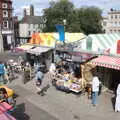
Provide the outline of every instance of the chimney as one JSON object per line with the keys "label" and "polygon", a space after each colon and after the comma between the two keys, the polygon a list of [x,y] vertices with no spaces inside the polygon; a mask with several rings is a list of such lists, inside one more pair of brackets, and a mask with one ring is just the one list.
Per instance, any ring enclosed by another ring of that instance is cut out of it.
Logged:
{"label": "chimney", "polygon": [[34,16],[34,6],[32,5],[30,5],[30,16]]}
{"label": "chimney", "polygon": [[24,16],[24,18],[27,14],[26,9],[24,9],[24,14],[23,12]]}

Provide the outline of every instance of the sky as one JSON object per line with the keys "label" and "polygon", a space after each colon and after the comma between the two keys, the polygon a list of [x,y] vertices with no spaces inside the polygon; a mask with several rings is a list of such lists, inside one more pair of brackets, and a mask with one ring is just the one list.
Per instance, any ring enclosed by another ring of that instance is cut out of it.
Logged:
{"label": "sky", "polygon": [[[29,5],[32,4],[34,5],[35,13],[35,15],[42,15],[42,10],[49,7],[49,2],[52,1],[59,1],[57,0],[11,0],[13,1],[14,15],[20,16],[23,15],[23,8],[24,8]],[[102,9],[103,13],[103,15],[106,15],[107,13],[110,9],[111,8],[118,10],[120,10],[120,0],[69,0],[76,6],[74,7],[78,8],[82,6],[96,6]]]}

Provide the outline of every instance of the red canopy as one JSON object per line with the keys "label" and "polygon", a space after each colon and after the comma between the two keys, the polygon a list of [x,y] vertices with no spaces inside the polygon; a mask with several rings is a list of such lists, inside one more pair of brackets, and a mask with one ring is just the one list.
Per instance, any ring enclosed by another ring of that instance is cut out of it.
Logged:
{"label": "red canopy", "polygon": [[91,60],[91,63],[97,65],[97,66],[101,66],[114,69],[119,70],[120,70],[120,58],[108,56],[101,56],[97,58],[93,58],[95,59]]}
{"label": "red canopy", "polygon": [[0,114],[0,120],[16,120],[14,117],[7,113],[2,113],[4,114]]}

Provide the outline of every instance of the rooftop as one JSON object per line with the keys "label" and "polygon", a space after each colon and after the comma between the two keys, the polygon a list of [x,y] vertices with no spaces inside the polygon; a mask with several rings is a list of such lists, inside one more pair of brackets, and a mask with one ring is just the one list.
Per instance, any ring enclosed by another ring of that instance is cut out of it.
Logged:
{"label": "rooftop", "polygon": [[38,24],[43,23],[43,19],[42,16],[30,16],[26,15],[28,16],[23,17],[21,21],[19,22],[22,23],[34,24]]}

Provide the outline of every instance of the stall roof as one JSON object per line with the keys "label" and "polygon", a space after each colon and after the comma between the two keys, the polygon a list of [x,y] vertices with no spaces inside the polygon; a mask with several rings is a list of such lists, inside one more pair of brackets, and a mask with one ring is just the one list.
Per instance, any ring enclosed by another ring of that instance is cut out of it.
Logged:
{"label": "stall roof", "polygon": [[0,114],[0,120],[16,120],[14,117],[7,113],[2,113],[4,114]]}
{"label": "stall roof", "polygon": [[36,55],[40,55],[42,53],[48,52],[49,51],[53,49],[54,48],[46,47],[38,46],[40,47],[36,47],[32,49],[27,50],[27,53],[35,54]]}
{"label": "stall roof", "polygon": [[26,51],[34,47],[33,45],[29,44],[25,44],[23,45],[22,45],[18,47],[16,47],[16,51]]}
{"label": "stall roof", "polygon": [[95,59],[91,60],[91,63],[96,65],[98,66],[107,67],[105,68],[110,68],[118,70],[120,70],[120,58],[108,56],[101,56],[97,58],[93,58]]}

